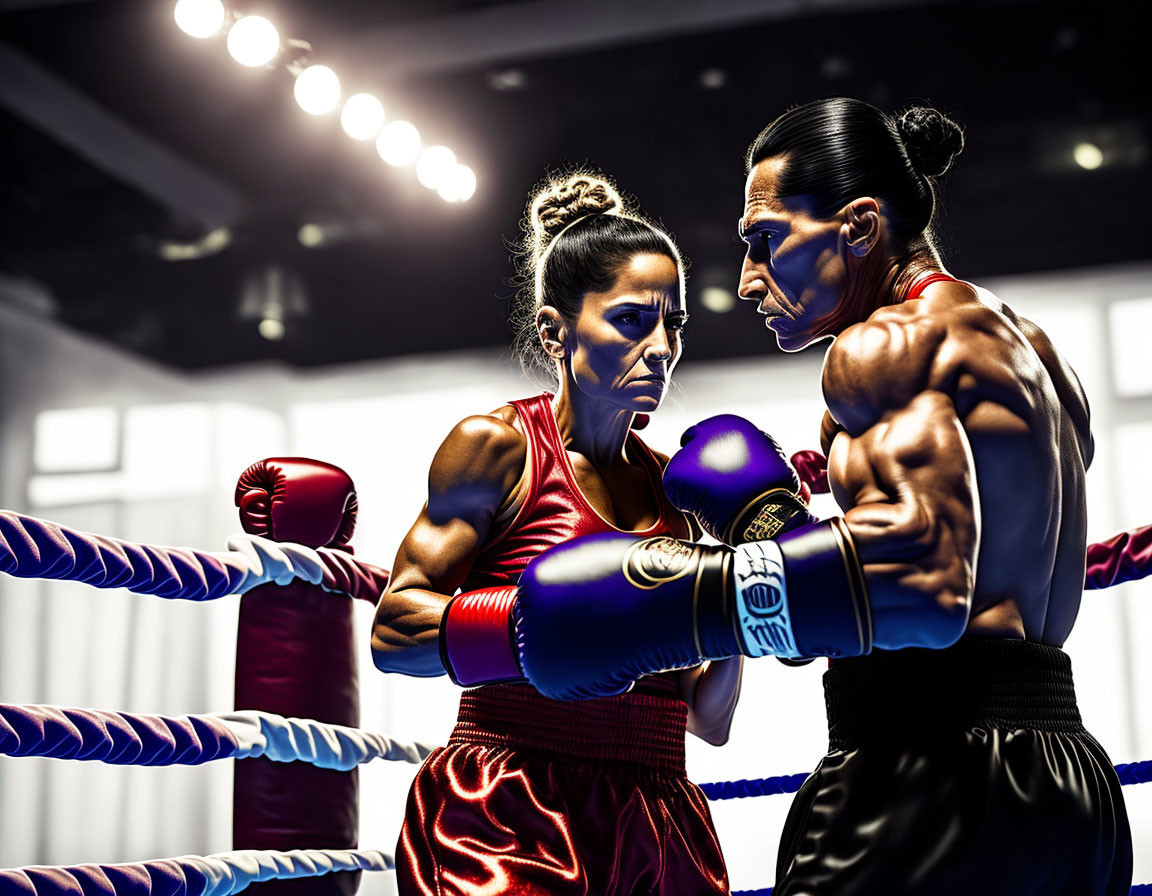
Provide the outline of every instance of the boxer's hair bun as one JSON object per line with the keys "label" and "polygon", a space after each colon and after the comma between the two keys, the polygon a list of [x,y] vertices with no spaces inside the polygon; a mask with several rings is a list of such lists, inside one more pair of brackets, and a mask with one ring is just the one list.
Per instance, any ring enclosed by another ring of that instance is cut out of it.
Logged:
{"label": "boxer's hair bun", "polygon": [[955,156],[961,152],[964,146],[964,135],[960,126],[934,108],[918,106],[911,108],[902,114],[897,121],[898,130],[913,167],[919,174],[930,177],[939,177],[949,169]]}
{"label": "boxer's hair bun", "polygon": [[586,173],[578,173],[545,185],[537,194],[530,208],[531,224],[538,252],[542,253],[560,232],[582,218],[604,214],[617,213],[623,211],[623,202],[614,187],[605,180]]}

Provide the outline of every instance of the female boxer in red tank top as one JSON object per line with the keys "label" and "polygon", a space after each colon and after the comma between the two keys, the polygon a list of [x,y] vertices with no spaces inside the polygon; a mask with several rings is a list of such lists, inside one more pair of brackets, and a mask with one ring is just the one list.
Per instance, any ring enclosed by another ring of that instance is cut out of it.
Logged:
{"label": "female boxer in red tank top", "polygon": [[[653,452],[631,429],[636,416],[657,410],[681,350],[680,331],[685,321],[682,260],[668,235],[626,211],[612,186],[584,174],[543,186],[531,204],[520,348],[536,350],[559,380],[558,392],[518,401],[458,423],[439,450],[431,466],[429,501],[398,551],[391,584],[378,607],[371,644],[378,669],[416,675],[444,674],[436,640],[444,606],[455,592],[514,585],[528,562],[547,547],[581,535],[613,530],[691,538],[693,524],[666,499],[660,481],[666,458]],[[450,743],[429,756],[413,783],[397,853],[397,879],[401,896],[465,894],[682,894],[696,896],[729,892],[726,870],[704,795],[684,775],[685,730],[717,745],[725,742],[740,686],[739,659],[646,677],[623,696],[573,703],[550,701],[523,683],[492,684],[465,692]]]}

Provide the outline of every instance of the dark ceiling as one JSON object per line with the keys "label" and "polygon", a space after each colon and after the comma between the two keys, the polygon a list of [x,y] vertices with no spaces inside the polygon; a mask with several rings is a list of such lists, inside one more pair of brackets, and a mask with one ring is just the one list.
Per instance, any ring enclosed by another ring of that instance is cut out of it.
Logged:
{"label": "dark ceiling", "polygon": [[[1152,258],[1151,95],[1147,46],[1152,6],[1146,3],[942,2],[615,0],[492,2],[476,1],[271,0],[229,7],[264,13],[353,85],[379,92],[390,115],[412,119],[431,142],[447,143],[478,172],[479,188],[471,202],[451,206],[417,184],[411,170],[385,167],[370,147],[345,138],[334,117],[312,118],[296,108],[285,69],[244,69],[230,59],[220,38],[197,42],[175,28],[170,0],[0,0],[0,295],[164,364],[190,369],[272,358],[304,366],[508,342],[509,253],[529,190],[550,166],[588,162],[610,173],[674,232],[692,263],[689,291],[734,286],[742,251],[733,229],[742,206],[742,151],[760,128],[790,105],[825,95],[853,95],[890,109],[928,100],[965,124],[968,145],[945,183],[940,236],[952,272],[970,278]],[[694,358],[761,353],[771,344],[747,308],[721,315],[694,307],[687,343]],[[192,244],[223,225],[232,237],[221,251],[196,260],[164,261],[159,250],[169,243]],[[287,316],[285,338],[268,342],[256,330],[267,297],[281,298]],[[1091,172],[1076,167],[1070,150],[1083,139],[1102,148],[1106,164]],[[306,223],[320,224],[329,239],[321,248],[304,248],[296,233]]]}

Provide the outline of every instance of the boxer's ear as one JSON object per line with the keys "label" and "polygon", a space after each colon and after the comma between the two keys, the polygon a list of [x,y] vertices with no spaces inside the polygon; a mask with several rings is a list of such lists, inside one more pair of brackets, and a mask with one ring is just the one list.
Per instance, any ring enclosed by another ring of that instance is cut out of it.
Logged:
{"label": "boxer's ear", "polygon": [[538,311],[536,317],[536,327],[539,338],[546,353],[552,358],[559,361],[563,359],[566,353],[565,346],[567,333],[565,323],[558,310],[550,306],[545,306]]}
{"label": "boxer's ear", "polygon": [[882,215],[877,200],[872,197],[860,197],[843,208],[844,223],[841,228],[841,236],[847,249],[857,257],[865,257],[878,242],[882,228]]}

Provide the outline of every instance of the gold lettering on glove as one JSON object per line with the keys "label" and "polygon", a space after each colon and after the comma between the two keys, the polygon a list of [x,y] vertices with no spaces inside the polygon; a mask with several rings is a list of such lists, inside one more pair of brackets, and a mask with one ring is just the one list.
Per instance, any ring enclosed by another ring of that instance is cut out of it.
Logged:
{"label": "gold lettering on glove", "polygon": [[638,542],[629,548],[623,560],[622,571],[626,579],[637,588],[651,589],[663,584],[695,573],[699,562],[699,551],[697,547],[666,536],[658,536]]}
{"label": "gold lettering on glove", "polygon": [[726,544],[737,544],[768,540],[777,536],[791,520],[799,514],[807,515],[807,507],[795,494],[783,488],[771,490],[762,494],[748,504],[737,518],[730,530]]}

